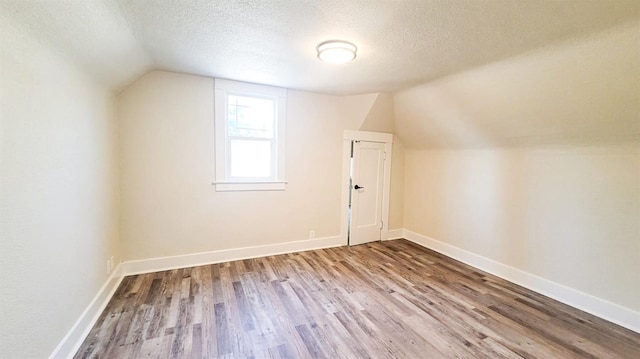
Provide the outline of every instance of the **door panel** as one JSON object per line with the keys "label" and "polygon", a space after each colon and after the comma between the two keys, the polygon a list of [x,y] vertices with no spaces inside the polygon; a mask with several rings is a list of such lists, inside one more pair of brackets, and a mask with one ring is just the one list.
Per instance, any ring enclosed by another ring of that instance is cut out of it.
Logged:
{"label": "door panel", "polygon": [[357,141],[353,145],[353,166],[351,196],[351,214],[349,244],[354,245],[380,240],[381,228],[383,179],[385,147],[384,143]]}

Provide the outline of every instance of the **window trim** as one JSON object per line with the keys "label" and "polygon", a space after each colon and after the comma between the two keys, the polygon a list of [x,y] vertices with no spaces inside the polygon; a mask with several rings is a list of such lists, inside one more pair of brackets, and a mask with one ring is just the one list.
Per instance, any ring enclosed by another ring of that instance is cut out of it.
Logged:
{"label": "window trim", "polygon": [[[284,190],[286,183],[285,179],[286,105],[286,89],[268,86],[215,78],[214,91],[214,122],[215,144],[215,179],[214,183],[216,191],[267,191]],[[272,157],[272,171],[276,169],[270,178],[263,177],[234,179],[230,175],[230,161],[229,157],[230,151],[230,137],[228,133],[227,108],[227,95],[234,95],[273,99],[275,103],[274,136],[275,152]]]}

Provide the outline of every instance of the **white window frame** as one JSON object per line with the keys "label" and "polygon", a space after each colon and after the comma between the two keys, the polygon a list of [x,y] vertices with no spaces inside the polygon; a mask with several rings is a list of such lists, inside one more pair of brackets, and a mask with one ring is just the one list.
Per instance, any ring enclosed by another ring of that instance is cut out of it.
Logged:
{"label": "white window frame", "polygon": [[[286,89],[242,82],[220,79],[215,79],[215,109],[214,113],[215,135],[215,191],[276,191],[285,189],[285,161]],[[227,95],[236,95],[272,99],[275,105],[274,136],[272,147],[271,168],[271,178],[232,178],[230,172],[230,136],[228,135],[227,104]]]}

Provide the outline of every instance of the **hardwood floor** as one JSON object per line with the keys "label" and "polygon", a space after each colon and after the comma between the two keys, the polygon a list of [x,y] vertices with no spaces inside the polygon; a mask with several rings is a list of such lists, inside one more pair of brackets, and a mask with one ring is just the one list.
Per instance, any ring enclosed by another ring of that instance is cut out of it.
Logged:
{"label": "hardwood floor", "polygon": [[396,240],[351,247],[342,247],[246,260],[126,277],[74,358],[446,358],[640,358],[640,335],[598,318],[404,240]]}

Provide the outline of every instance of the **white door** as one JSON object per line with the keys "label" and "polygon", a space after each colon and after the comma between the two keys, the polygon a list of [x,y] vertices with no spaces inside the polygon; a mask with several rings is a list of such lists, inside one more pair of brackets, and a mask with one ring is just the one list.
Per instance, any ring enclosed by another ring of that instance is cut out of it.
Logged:
{"label": "white door", "polygon": [[351,217],[349,223],[349,245],[355,245],[380,240],[382,225],[382,203],[385,150],[385,144],[376,142],[353,141],[351,196]]}

